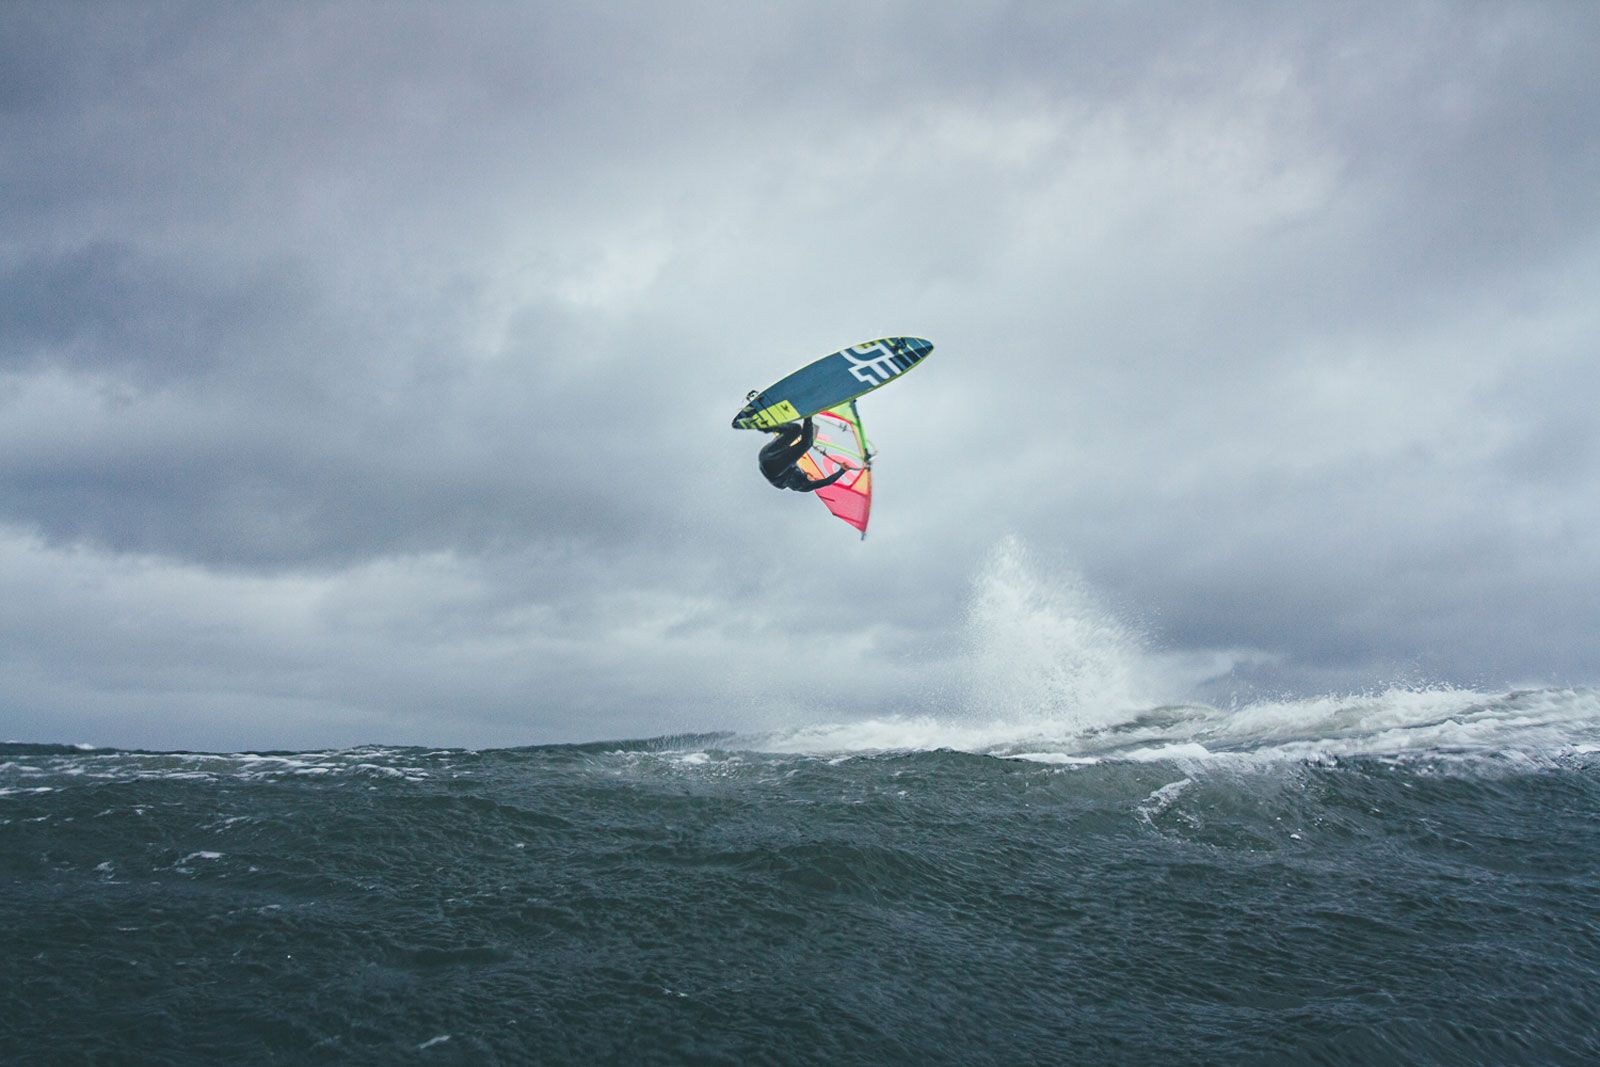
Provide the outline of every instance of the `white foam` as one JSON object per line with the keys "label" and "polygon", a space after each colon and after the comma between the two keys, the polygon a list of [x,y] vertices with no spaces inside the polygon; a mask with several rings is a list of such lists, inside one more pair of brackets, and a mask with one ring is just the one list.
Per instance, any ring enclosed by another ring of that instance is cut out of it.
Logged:
{"label": "white foam", "polygon": [[1019,543],[1007,538],[992,551],[977,577],[967,616],[969,635],[956,696],[928,699],[925,712],[792,728],[738,740],[756,750],[833,756],[946,749],[1066,765],[1107,761],[1242,765],[1302,761],[1324,762],[1348,757],[1530,760],[1536,762],[1600,750],[1600,695],[1593,690],[1545,689],[1496,694],[1439,686],[1255,702],[1231,710],[1172,702],[1160,683],[1168,657],[1150,656],[1136,631],[1107,612],[1075,574],[1043,575]]}
{"label": "white foam", "polygon": [[1060,752],[1024,752],[1004,753],[1005,758],[1050,764],[1087,766],[1099,764],[1103,761],[1099,757],[1077,756]]}
{"label": "white foam", "polygon": [[1108,725],[1084,728],[1078,716],[1056,725],[1031,716],[1022,721],[945,721],[933,715],[877,718],[850,723],[814,725],[739,740],[759,751],[832,756],[946,749],[1063,765],[1118,761],[1245,766],[1289,762],[1319,762],[1356,757],[1479,760],[1486,758],[1540,762],[1600,751],[1600,694],[1589,690],[1553,690],[1502,694],[1435,688],[1422,690],[1393,689],[1379,693],[1266,702],[1230,710],[1195,705],[1126,713]]}
{"label": "white foam", "polygon": [[396,768],[370,763],[357,763],[353,769],[357,771],[363,771],[381,776],[395,778],[406,778],[404,771]]}
{"label": "white foam", "polygon": [[741,739],[758,751],[808,754],[865,753],[949,749],[963,751],[985,751],[999,744],[1016,743],[1039,735],[1038,725],[996,722],[971,725],[946,722],[932,716],[892,716],[855,722],[802,727]]}
{"label": "white foam", "polygon": [[1187,777],[1160,787],[1149,794],[1144,803],[1139,806],[1138,813],[1143,820],[1148,823],[1171,807],[1183,792],[1193,785],[1193,779]]}
{"label": "white foam", "polygon": [[1174,760],[1203,760],[1211,756],[1211,752],[1198,742],[1184,742],[1167,745],[1133,749],[1121,754],[1120,758],[1133,762],[1152,762]]}

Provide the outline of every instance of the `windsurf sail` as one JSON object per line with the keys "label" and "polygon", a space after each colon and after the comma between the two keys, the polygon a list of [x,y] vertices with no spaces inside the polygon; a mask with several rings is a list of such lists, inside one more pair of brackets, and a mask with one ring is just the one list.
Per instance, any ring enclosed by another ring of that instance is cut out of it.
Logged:
{"label": "windsurf sail", "polygon": [[826,478],[841,467],[850,471],[833,484],[815,492],[831,513],[859,531],[864,540],[870,515],[872,490],[871,458],[872,454],[854,400],[819,413],[814,417],[815,437],[812,449],[797,462],[800,469],[813,479]]}

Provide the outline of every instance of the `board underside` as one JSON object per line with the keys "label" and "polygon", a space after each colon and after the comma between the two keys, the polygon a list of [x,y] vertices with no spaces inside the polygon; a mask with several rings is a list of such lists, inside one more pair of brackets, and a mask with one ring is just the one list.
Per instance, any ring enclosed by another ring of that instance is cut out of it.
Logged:
{"label": "board underside", "polygon": [[733,419],[733,428],[765,430],[812,416],[822,411],[847,403],[892,381],[919,363],[933,350],[933,344],[925,339],[912,337],[888,337],[849,347],[824,357],[789,375],[756,395]]}

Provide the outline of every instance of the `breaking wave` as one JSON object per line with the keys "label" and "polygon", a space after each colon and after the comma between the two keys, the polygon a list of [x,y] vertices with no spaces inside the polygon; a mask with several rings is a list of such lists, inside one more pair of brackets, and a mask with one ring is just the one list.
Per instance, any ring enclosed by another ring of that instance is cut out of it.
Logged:
{"label": "breaking wave", "polygon": [[1008,537],[991,552],[975,581],[968,611],[962,698],[929,712],[792,728],[739,739],[754,750],[813,754],[950,750],[1055,763],[1179,761],[1241,764],[1277,761],[1318,761],[1352,757],[1545,760],[1600,751],[1600,692],[1580,687],[1491,693],[1452,687],[1391,687],[1363,693],[1255,701],[1226,709],[1182,699],[1186,684],[1150,646],[1138,629],[1109,611],[1077,575],[1046,579],[1020,542]]}

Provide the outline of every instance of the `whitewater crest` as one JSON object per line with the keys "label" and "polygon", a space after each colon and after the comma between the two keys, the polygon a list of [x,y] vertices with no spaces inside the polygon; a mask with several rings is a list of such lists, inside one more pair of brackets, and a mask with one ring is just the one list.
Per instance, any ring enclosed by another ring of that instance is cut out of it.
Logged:
{"label": "whitewater crest", "polygon": [[769,751],[816,753],[948,749],[979,752],[1080,735],[1113,726],[1159,701],[1145,682],[1154,675],[1138,631],[1106,609],[1079,576],[1067,571],[1048,581],[1028,550],[1014,537],[1006,537],[987,554],[974,580],[964,618],[965,638],[953,681],[938,697],[927,699],[928,713],[793,728],[748,738],[752,746]]}
{"label": "whitewater crest", "polygon": [[1539,761],[1600,752],[1600,693],[1590,689],[1537,689],[1498,694],[1448,687],[1392,687],[1372,692],[1260,701],[1225,709],[1182,700],[1183,688],[1134,627],[1107,609],[1079,575],[1070,572],[1046,574],[1016,538],[1005,538],[989,553],[975,579],[965,619],[967,636],[955,694],[922,713],[801,727],[738,739],[752,750],[825,755],[946,749],[1057,764],[1086,764],[1110,761],[1236,765],[1333,760],[1354,757]]}
{"label": "whitewater crest", "polygon": [[1148,690],[1145,646],[1137,631],[1105,609],[1078,574],[1068,571],[1048,581],[1019,540],[1008,536],[990,552],[976,578],[967,611],[966,718],[1000,722],[1029,723],[1075,732],[1115,722],[1129,711],[1159,699]]}

